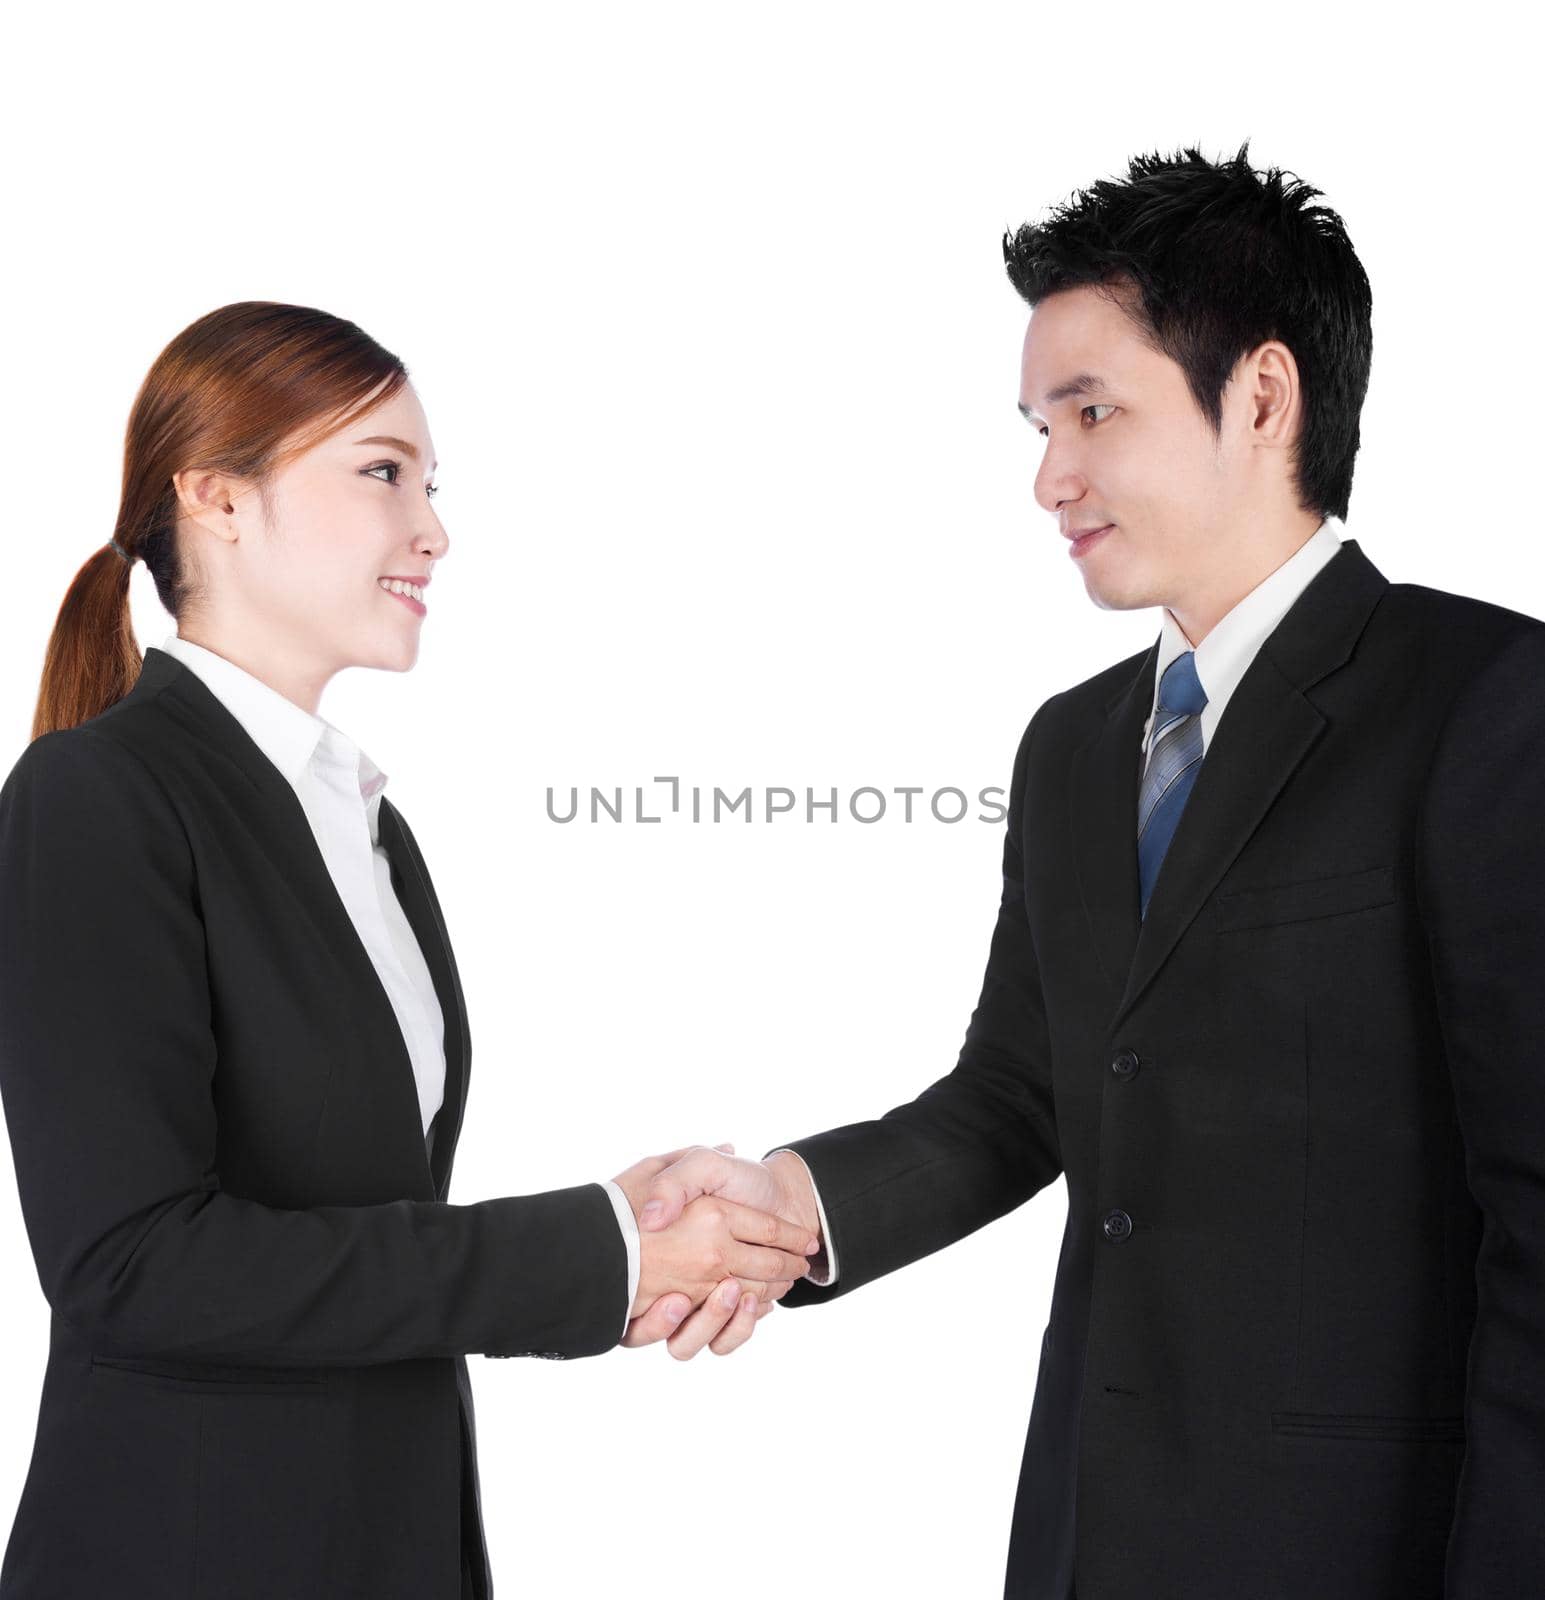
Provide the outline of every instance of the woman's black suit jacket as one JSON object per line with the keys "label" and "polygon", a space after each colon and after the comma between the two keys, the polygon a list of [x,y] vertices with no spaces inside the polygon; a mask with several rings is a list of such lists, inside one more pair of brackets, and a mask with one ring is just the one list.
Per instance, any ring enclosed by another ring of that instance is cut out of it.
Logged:
{"label": "woman's black suit jacket", "polygon": [[405,820],[383,797],[379,822],[396,892],[425,954],[445,1017],[446,1095],[427,1151],[408,1051],[389,1000],[336,890],[294,789],[196,673],[152,647],[132,692],[96,719],[34,739],[0,788],[0,1087],[27,1233],[53,1318],[32,1460],[0,1573],[2,1600],[336,1600],[459,1600],[464,1547],[478,1592],[489,1593],[466,1352],[576,1358],[619,1344],[627,1289],[626,1249],[601,1183],[460,1205],[446,1201],[467,1088],[471,1046],[456,965],[431,879]]}

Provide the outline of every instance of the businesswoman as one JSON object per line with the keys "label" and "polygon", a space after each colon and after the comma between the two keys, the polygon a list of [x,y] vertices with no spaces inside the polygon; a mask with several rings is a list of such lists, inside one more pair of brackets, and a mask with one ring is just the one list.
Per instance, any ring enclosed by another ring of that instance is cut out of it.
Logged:
{"label": "businesswoman", "polygon": [[[156,358],[130,413],[117,532],[78,571],[50,637],[32,739],[0,789],[0,1087],[25,1224],[52,1324],[31,1464],[0,1570],[2,1600],[448,1600],[491,1595],[466,1354],[575,1358],[666,1336],[688,1307],[728,1350],[806,1267],[807,1231],[761,1212],[712,1201],[686,1226],[638,1237],[633,1214],[663,1155],[601,1182],[462,1205],[446,1200],[467,1095],[470,1041],[457,968],[430,873],[378,767],[315,709],[326,681],[351,664],[404,671],[416,661],[427,582],[448,541],[430,501],[435,454],[404,365],[353,324],[312,308],[244,301],[199,318]],[[130,564],[144,559],[177,632],[139,659],[127,610]],[[740,1284],[744,1309],[722,1306]]]}

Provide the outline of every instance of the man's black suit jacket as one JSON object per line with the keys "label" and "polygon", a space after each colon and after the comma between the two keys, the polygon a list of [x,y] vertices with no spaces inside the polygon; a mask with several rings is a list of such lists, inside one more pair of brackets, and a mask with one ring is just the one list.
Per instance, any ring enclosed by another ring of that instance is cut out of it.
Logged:
{"label": "man's black suit jacket", "polygon": [[332,880],[295,791],[194,671],[152,647],[132,692],[96,719],[32,741],[0,789],[0,1084],[26,1228],[51,1316],[51,1342],[31,1463],[0,1574],[2,1600],[459,1600],[464,1550],[479,1594],[489,1593],[466,1353],[575,1357],[601,1353],[620,1342],[628,1263],[610,1199],[600,1183],[457,1206],[446,1201],[468,1084],[470,1039],[457,969],[434,887],[406,821],[383,797],[379,820],[394,887],[425,954],[445,1018],[446,1088],[428,1153],[410,1058],[392,1007]]}
{"label": "man's black suit jacket", "polygon": [[1003,1216],[1065,1172],[1069,1205],[1009,1542],[1006,1600],[1067,1600],[1133,1600],[1537,1600],[1545,1591],[1545,626],[1532,616],[1418,585],[1391,584],[1349,539],[1268,636],[1225,706],[1141,922],[1135,840],[1141,731],[1151,700],[1157,645],[1046,701],[1029,722],[1013,770],[1001,903],[981,995],[954,1071],[882,1117],[791,1142],[818,1182],[840,1268],[834,1287],[797,1283],[781,1303],[790,1308],[836,1299]]}

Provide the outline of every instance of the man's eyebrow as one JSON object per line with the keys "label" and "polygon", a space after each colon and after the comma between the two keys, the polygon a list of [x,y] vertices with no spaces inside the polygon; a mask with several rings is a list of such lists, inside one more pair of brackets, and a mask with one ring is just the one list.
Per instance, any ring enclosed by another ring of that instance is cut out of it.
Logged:
{"label": "man's eyebrow", "polygon": [[[353,442],[357,445],[384,445],[398,449],[417,462],[420,451],[410,442],[394,436],[370,436]],[[430,472],[437,466],[437,462],[431,465]]]}
{"label": "man's eyebrow", "polygon": [[[1110,387],[1106,380],[1099,375],[1087,372],[1080,372],[1052,388],[1045,397],[1045,403],[1050,406],[1070,397],[1108,391]],[[1036,421],[1036,412],[1022,401],[1018,403],[1020,412],[1029,420]]]}

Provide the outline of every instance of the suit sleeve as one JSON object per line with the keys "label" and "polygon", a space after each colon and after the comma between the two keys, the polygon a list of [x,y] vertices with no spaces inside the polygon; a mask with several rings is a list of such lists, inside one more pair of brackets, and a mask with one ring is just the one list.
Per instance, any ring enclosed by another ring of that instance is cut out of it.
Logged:
{"label": "suit sleeve", "polygon": [[224,1191],[218,1170],[213,1083],[219,1068],[195,860],[176,806],[140,756],[109,734],[89,726],[46,733],[28,746],[0,789],[0,1089],[27,1232],[43,1293],[53,1310],[100,1352],[285,1366],[376,1363],[470,1353],[569,1356],[595,1355],[618,1344],[628,1256],[609,1195],[601,1183],[466,1204],[409,1200],[282,1210]]}
{"label": "suit sleeve", "polygon": [[1545,1066],[1538,1044],[1545,1035],[1545,683],[1545,625],[1513,636],[1458,696],[1443,726],[1424,791],[1417,857],[1418,894],[1470,1191],[1484,1218],[1475,1271],[1477,1310],[1467,1358],[1464,1410],[1466,1447],[1448,1546],[1445,1594],[1452,1600],[1532,1593],[1545,1569],[1545,1398]]}
{"label": "suit sleeve", "polygon": [[1053,1101],[1051,1052],[1036,957],[1026,910],[1023,844],[1026,782],[1039,711],[1021,740],[1011,780],[1000,897],[982,989],[954,1069],[915,1098],[874,1118],[779,1144],[804,1159],[821,1199],[830,1232],[830,1254],[841,1262],[841,1275],[823,1286],[807,1279],[796,1282],[779,1303],[789,1308],[831,1300],[965,1237],[1016,1207],[1061,1175],[1062,1165]]}

